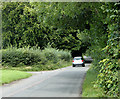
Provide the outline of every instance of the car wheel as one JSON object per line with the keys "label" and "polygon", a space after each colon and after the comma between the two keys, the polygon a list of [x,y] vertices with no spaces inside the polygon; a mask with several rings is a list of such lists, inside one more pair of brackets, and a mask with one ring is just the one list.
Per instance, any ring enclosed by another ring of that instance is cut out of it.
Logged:
{"label": "car wheel", "polygon": [[74,67],[75,67],[75,65],[71,65]]}
{"label": "car wheel", "polygon": [[83,64],[82,67],[85,67],[85,64]]}

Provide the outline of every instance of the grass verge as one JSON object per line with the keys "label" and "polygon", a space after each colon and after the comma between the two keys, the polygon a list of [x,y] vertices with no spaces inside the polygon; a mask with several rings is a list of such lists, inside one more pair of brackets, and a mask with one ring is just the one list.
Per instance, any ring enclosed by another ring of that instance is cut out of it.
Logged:
{"label": "grass verge", "polygon": [[38,65],[32,66],[25,67],[27,66],[22,67],[24,66],[20,67],[12,67],[8,66],[4,68],[2,69],[4,70],[0,70],[0,76],[2,73],[0,85],[6,84],[11,82],[14,81],[19,80],[24,78],[28,78],[28,77],[32,76],[32,74],[24,72],[22,71],[40,71],[49,70],[53,70],[66,67],[71,65],[71,62],[61,61],[61,65],[60,63],[58,64],[54,64],[48,63],[45,65],[40,65],[42,66]]}
{"label": "grass verge", "polygon": [[32,74],[20,71],[14,70],[0,70],[0,71],[2,74],[1,79],[2,77],[0,84],[0,85],[9,83],[13,81],[19,80],[24,78],[28,78],[28,77],[32,76]]}
{"label": "grass verge", "polygon": [[91,68],[87,71],[87,73],[83,84],[82,97],[106,97],[104,94],[102,89],[98,88],[95,86],[95,82],[97,79],[98,72]]}
{"label": "grass verge", "polygon": [[67,67],[72,65],[71,61],[69,62],[61,60],[60,62],[59,60],[59,62],[55,64],[56,63],[48,62],[47,64],[43,65],[39,65],[27,66],[13,67],[9,66],[5,66],[1,69],[6,70],[13,70],[26,71],[44,71],[53,70],[61,68]]}

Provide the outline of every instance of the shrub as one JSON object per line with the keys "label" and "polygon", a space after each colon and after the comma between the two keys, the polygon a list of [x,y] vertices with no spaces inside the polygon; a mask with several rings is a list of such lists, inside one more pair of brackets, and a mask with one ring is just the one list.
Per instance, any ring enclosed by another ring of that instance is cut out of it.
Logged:
{"label": "shrub", "polygon": [[58,54],[58,56],[61,60],[70,61],[71,57],[71,55],[69,51],[60,50]]}
{"label": "shrub", "polygon": [[41,48],[34,48],[36,47],[32,48],[28,47],[22,48],[14,48],[16,47],[12,48],[4,49],[2,51],[2,65],[5,66],[7,65],[10,66],[14,67],[25,66],[23,65],[27,66],[40,65],[44,65],[48,63],[49,62],[51,62],[52,65],[54,63],[55,64],[59,62],[60,60],[69,61],[71,58],[70,52],[61,50],[58,50],[54,48],[49,47],[44,49],[44,50],[39,49]]}
{"label": "shrub", "polygon": [[23,65],[31,65],[39,63],[42,59],[43,61],[42,54],[40,53],[40,49],[38,54],[38,51],[34,50],[31,48],[32,49],[28,48],[18,48],[20,49],[14,48],[9,48],[7,49],[2,51],[2,62],[3,66],[5,64],[7,64],[14,67],[15,66],[20,66],[20,64]]}
{"label": "shrub", "polygon": [[119,82],[118,77],[118,72],[120,71],[118,71],[120,68],[117,61],[113,59],[107,59],[109,58],[105,59],[104,59],[99,62],[100,66],[101,66],[101,70],[99,72],[98,78],[97,82],[100,86],[101,87],[104,89],[105,93],[106,94],[110,96],[116,97],[119,96],[119,92],[118,83]]}
{"label": "shrub", "polygon": [[46,56],[44,57],[48,60],[46,61],[52,61],[53,63],[57,63],[59,61],[58,56],[58,50],[57,50],[53,48],[46,48],[41,52]]}
{"label": "shrub", "polygon": [[42,52],[44,53],[44,54],[47,60],[52,60],[54,64],[55,63],[56,63],[60,61],[61,60],[70,61],[71,59],[71,55],[69,51],[62,50],[58,50],[50,47],[45,48]]}

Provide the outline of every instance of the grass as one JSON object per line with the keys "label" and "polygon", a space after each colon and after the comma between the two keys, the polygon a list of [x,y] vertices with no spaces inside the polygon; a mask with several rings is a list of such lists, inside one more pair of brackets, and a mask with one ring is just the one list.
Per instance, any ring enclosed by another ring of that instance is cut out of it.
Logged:
{"label": "grass", "polygon": [[19,80],[24,78],[28,78],[28,77],[32,76],[32,74],[21,71],[13,70],[0,70],[0,73],[2,73],[1,78],[2,78],[0,84],[1,86],[1,84],[5,84],[9,83],[13,81]]}
{"label": "grass", "polygon": [[103,90],[99,88],[96,87],[95,82],[97,80],[97,76],[98,72],[91,68],[87,71],[87,73],[83,84],[83,88],[82,97],[105,97],[104,93],[103,95]]}
{"label": "grass", "polygon": [[46,66],[42,65],[40,69],[40,66],[31,66],[25,67],[27,66],[23,67],[7,67],[2,70],[0,70],[0,81],[1,79],[0,85],[7,84],[13,81],[19,80],[24,78],[28,78],[28,77],[32,76],[32,74],[24,72],[22,71],[40,71],[49,70],[53,70],[69,66],[71,65],[71,62],[60,61],[63,63],[61,64],[54,64],[48,63]]}
{"label": "grass", "polygon": [[1,68],[4,70],[13,70],[26,71],[44,71],[53,70],[61,68],[67,67],[72,65],[71,60],[70,62],[64,61],[60,60],[62,61],[59,61],[59,62],[55,64],[51,62],[46,63],[48,64],[42,65],[43,64],[39,65],[27,66],[14,67],[10,66],[5,66]]}

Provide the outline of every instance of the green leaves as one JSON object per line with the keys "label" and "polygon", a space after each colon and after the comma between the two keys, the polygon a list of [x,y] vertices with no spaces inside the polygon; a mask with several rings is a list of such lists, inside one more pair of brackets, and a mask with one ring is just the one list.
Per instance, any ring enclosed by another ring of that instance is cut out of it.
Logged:
{"label": "green leaves", "polygon": [[[25,46],[38,46],[42,49],[44,49],[49,43],[53,48],[62,49],[67,49],[73,51],[79,51],[80,53],[84,53],[88,48],[87,53],[94,59],[93,64],[95,65],[95,69],[100,71],[100,74],[98,76],[98,84],[104,89],[105,93],[111,96],[118,96],[118,83],[117,74],[119,69],[118,64],[118,60],[120,57],[120,35],[119,31],[118,31],[120,27],[119,20],[120,18],[118,12],[119,14],[119,3],[107,2],[90,3],[76,2],[41,2],[33,3],[35,2],[27,3],[19,2],[15,2],[13,3],[3,3],[2,14],[3,20],[2,18],[3,30],[3,48],[6,48],[10,46],[24,47]],[[46,52],[46,56],[48,59],[52,56],[56,59],[54,53],[50,52]],[[66,61],[67,60],[69,55],[65,53],[63,54],[62,54],[61,58],[66,57]],[[29,61],[30,58],[25,59]],[[19,60],[16,57],[15,60]],[[25,55],[27,56],[27,52]],[[45,61],[47,60],[42,59]]]}
{"label": "green leaves", "polygon": [[[118,85],[118,73],[119,67],[118,62],[112,59],[103,59],[103,60],[99,62],[100,67],[101,65],[100,75],[99,73],[97,83],[101,85],[101,87],[103,87],[106,93],[107,94],[111,96],[117,96],[118,94],[118,89],[116,90],[116,89]],[[114,91],[115,89],[116,91]]]}
{"label": "green leaves", "polygon": [[[118,64],[119,54],[120,56],[119,49],[119,33],[115,31],[119,30],[118,29],[118,22],[117,24],[118,17],[116,9],[115,4],[111,3],[106,4],[108,5],[104,5],[105,8],[107,8],[102,10],[106,12],[108,17],[104,20],[107,20],[105,21],[108,25],[107,27],[108,35],[107,46],[103,48],[103,52],[104,50],[105,54],[107,54],[106,58],[100,61],[99,64],[101,68],[100,70],[100,74],[98,76],[98,81],[97,79],[98,85],[99,83],[104,90],[106,92],[104,93],[110,96],[117,97],[119,96],[118,83],[118,73],[120,69]],[[114,9],[113,7],[114,5]]]}
{"label": "green leaves", "polygon": [[23,66],[27,66],[42,65],[47,64],[47,62],[56,63],[60,62],[58,61],[63,61],[63,60],[67,62],[69,62],[71,60],[71,56],[70,51],[61,50],[57,50],[53,48],[49,47],[44,49],[44,50],[41,51],[40,48],[31,48],[27,47],[25,48],[11,48],[4,50],[2,50],[2,65],[4,66],[8,65],[9,66],[16,67]]}

